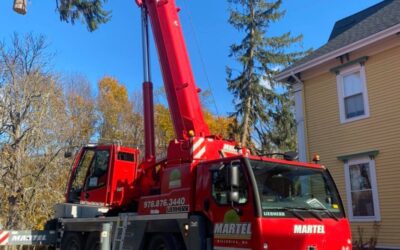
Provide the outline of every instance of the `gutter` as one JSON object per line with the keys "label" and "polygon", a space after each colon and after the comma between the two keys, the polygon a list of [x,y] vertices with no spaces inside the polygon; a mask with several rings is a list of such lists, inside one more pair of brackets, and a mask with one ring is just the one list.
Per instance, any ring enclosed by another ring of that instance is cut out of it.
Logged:
{"label": "gutter", "polygon": [[293,70],[291,71],[290,72],[290,76],[293,77],[298,84],[303,84],[303,83],[294,72]]}
{"label": "gutter", "polygon": [[400,23],[389,28],[357,41],[321,56],[309,61],[295,67],[289,71],[283,71],[275,76],[275,81],[282,81],[291,76],[295,74],[306,70],[328,61],[344,54],[349,53],[353,51],[371,44],[388,37],[396,34],[400,32]]}

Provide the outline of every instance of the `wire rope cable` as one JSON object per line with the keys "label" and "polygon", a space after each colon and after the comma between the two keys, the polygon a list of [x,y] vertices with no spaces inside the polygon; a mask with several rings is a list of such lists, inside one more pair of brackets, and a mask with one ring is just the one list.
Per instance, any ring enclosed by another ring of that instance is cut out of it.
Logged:
{"label": "wire rope cable", "polygon": [[192,16],[190,9],[188,5],[185,0],[181,0],[183,3],[186,10],[187,8],[187,14],[189,22],[189,30],[192,34],[194,40],[198,55],[200,58],[201,65],[209,90],[210,90],[212,102],[213,102],[217,117],[221,115],[220,114],[216,101],[214,94],[205,65],[205,61],[201,51],[196,33],[193,23]]}

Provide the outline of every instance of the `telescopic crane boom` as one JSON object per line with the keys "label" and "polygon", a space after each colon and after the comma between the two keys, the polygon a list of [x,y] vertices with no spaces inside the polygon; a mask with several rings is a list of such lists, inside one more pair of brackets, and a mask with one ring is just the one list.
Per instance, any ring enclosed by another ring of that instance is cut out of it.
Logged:
{"label": "telescopic crane boom", "polygon": [[184,39],[178,14],[179,9],[175,5],[174,0],[144,0],[142,1],[137,1],[138,5],[142,8],[142,15],[147,15],[149,16],[161,67],[166,93],[176,137],[179,140],[186,139],[190,136],[209,136],[210,132],[203,116],[201,105],[198,94],[200,90],[196,85]]}

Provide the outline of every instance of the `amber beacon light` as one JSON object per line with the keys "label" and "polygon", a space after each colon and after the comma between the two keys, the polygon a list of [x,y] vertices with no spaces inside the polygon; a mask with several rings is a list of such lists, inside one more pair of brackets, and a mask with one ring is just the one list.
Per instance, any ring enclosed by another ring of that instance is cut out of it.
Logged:
{"label": "amber beacon light", "polygon": [[316,153],[313,155],[313,157],[312,161],[317,164],[320,160],[320,155]]}

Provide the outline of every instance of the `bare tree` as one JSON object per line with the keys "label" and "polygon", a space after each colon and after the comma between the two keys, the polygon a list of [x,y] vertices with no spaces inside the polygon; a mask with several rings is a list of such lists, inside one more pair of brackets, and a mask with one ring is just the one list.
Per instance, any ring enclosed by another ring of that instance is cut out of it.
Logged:
{"label": "bare tree", "polygon": [[21,38],[17,35],[13,36],[11,45],[7,46],[4,42],[0,43],[0,186],[3,193],[0,214],[4,221],[6,228],[22,228],[38,226],[45,218],[51,214],[51,210],[54,200],[59,200],[62,196],[64,185],[60,185],[60,179],[66,179],[65,163],[59,156],[64,145],[60,140],[59,136],[63,130],[63,125],[66,119],[65,114],[65,104],[62,98],[62,90],[57,83],[57,79],[49,73],[48,64],[51,58],[46,52],[46,42],[43,36],[36,37],[31,34]]}
{"label": "bare tree", "polygon": [[90,141],[95,131],[95,126],[98,116],[96,113],[96,102],[94,94],[89,81],[83,74],[73,74],[64,78],[63,82],[65,103],[66,103],[67,119],[64,128],[65,141],[67,142],[67,146],[71,149],[75,149]]}
{"label": "bare tree", "polygon": [[144,135],[143,113],[143,98],[141,92],[137,91],[134,91],[130,96],[130,102],[132,106],[132,111],[129,116],[128,121],[124,130],[127,131],[128,140],[129,140],[131,145],[134,146],[140,146],[144,144],[144,140],[143,133]]}
{"label": "bare tree", "polygon": [[[31,34],[23,37],[14,35],[10,43],[0,42],[0,226],[9,229],[40,229],[53,212],[53,206],[64,199],[65,184],[68,177],[71,161],[64,159],[62,152],[67,149],[76,148],[89,141],[96,133],[96,125],[102,118],[98,103],[98,99],[94,94],[87,79],[81,75],[73,75],[63,78],[53,73],[50,66],[52,55],[48,53],[45,37],[40,36],[36,37]],[[108,102],[103,103],[104,109],[112,107],[116,109],[122,118],[115,123],[119,137],[114,139],[120,139],[126,143],[138,145],[142,144],[143,122],[141,111],[141,96],[137,93],[131,96],[130,101],[125,90],[123,97],[124,101],[121,106],[118,98],[109,98]],[[111,117],[116,112],[109,112]]]}

